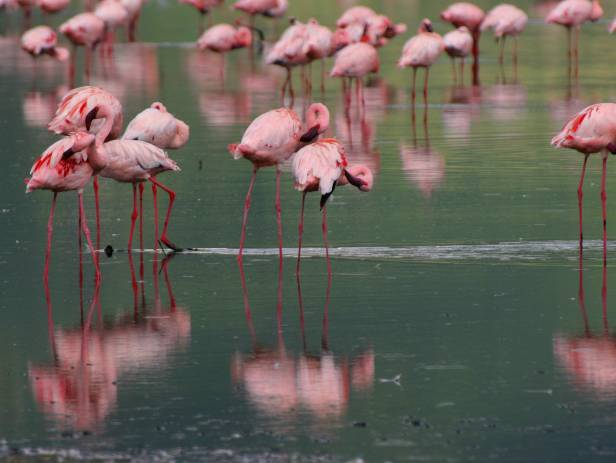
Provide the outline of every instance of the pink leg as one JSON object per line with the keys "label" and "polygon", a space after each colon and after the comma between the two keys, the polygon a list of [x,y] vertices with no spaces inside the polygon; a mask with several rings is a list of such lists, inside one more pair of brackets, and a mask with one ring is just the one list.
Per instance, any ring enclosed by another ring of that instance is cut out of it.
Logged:
{"label": "pink leg", "polygon": [[154,210],[154,214],[155,236],[155,241],[154,248],[155,252],[158,248],[159,232],[158,218],[157,195],[157,188],[156,184],[152,183],[153,204]]}
{"label": "pink leg", "polygon": [[245,201],[241,234],[239,251],[237,259],[240,263],[242,262],[244,245],[246,234],[246,228],[251,201],[251,196],[253,191],[256,178],[257,171],[257,167],[254,167]]}
{"label": "pink leg", "polygon": [[583,187],[586,169],[588,159],[589,155],[587,153],[584,159],[581,176],[577,192],[578,196],[579,221],[579,236],[580,250],[583,245]]}
{"label": "pink leg", "polygon": [[415,106],[416,96],[416,76],[417,70],[414,66],[413,68],[412,73],[412,105]]}
{"label": "pink leg", "polygon": [[137,205],[137,189],[136,184],[132,183],[133,195],[133,210],[131,216],[131,223],[129,236],[128,247],[128,252],[131,253],[132,251],[132,244],[136,220],[138,216]]}
{"label": "pink leg", "polygon": [[276,167],[276,194],[275,207],[277,223],[277,227],[279,246],[279,268],[282,272],[283,262],[283,234],[281,216],[281,209],[280,186],[280,177],[281,173],[278,164]]}
{"label": "pink leg", "polygon": [[99,191],[99,187],[98,176],[96,175],[93,179],[93,186],[95,198],[96,230],[96,249],[100,249],[100,214]]}
{"label": "pink leg", "polygon": [[80,310],[81,322],[83,323],[84,304],[83,295],[83,252],[81,226],[82,219],[81,217],[81,213],[79,210],[79,204],[78,207],[78,243],[79,265],[79,282],[80,304]]}
{"label": "pink leg", "polygon": [[176,301],[173,293],[171,284],[168,273],[168,265],[171,259],[173,258],[174,254],[170,254],[161,262],[161,268],[163,272],[164,277],[169,299],[170,309],[171,313],[176,311]]}
{"label": "pink leg", "polygon": [[326,258],[327,264],[328,278],[331,278],[332,272],[331,263],[329,253],[328,237],[327,236],[328,232],[327,227],[327,211],[325,205],[322,212],[322,226],[323,240],[325,248]]}
{"label": "pink leg", "polygon": [[428,102],[428,87],[429,71],[429,67],[426,67],[425,71],[424,80],[424,88],[423,92],[424,98],[424,105],[427,106]]}
{"label": "pink leg", "polygon": [[133,259],[132,252],[129,251],[128,256],[130,274],[131,280],[131,284],[133,295],[133,303],[134,321],[136,322],[138,319],[138,285],[134,265]]}
{"label": "pink leg", "polygon": [[166,215],[161,238],[160,237],[161,242],[174,251],[178,251],[182,249],[180,249],[168,239],[167,234],[168,225],[176,194],[170,189],[152,177],[150,177],[150,181],[158,187],[164,190],[169,196],[169,203]]}
{"label": "pink leg", "polygon": [[243,267],[243,263],[241,259],[238,259],[238,263],[240,272],[241,283],[243,295],[243,299],[245,311],[245,316],[248,328],[252,341],[254,350],[256,350],[257,344],[256,332],[254,328],[250,306],[246,281],[245,274]]}
{"label": "pink leg", "polygon": [[87,219],[84,211],[83,202],[83,193],[79,191],[79,206],[81,218],[82,230],[86,237],[86,239],[89,249],[92,254],[92,257],[95,268],[95,272],[96,276],[95,280],[98,286],[101,280],[101,276],[99,264],[97,255],[92,243],[90,232],[87,223]]}
{"label": "pink leg", "polygon": [[602,270],[602,312],[604,329],[604,333],[606,336],[609,335],[609,325],[607,307],[607,263],[604,259]]}
{"label": "pink leg", "polygon": [[603,237],[604,253],[603,258],[605,263],[607,260],[607,208],[606,202],[607,198],[606,187],[606,175],[607,153],[603,153],[603,162],[601,184],[601,198],[602,206],[603,228]]}
{"label": "pink leg", "polygon": [[590,336],[590,332],[588,316],[585,304],[585,293],[583,279],[583,273],[584,269],[583,264],[583,250],[580,246],[579,253],[579,269],[578,292],[578,302],[581,314],[583,319],[584,325],[584,332],[586,336]]}
{"label": "pink leg", "polygon": [[45,259],[45,264],[43,278],[45,284],[49,283],[48,282],[49,268],[50,261],[51,247],[53,231],[53,215],[54,215],[57,198],[57,192],[54,192],[48,221],[47,232],[47,245]]}
{"label": "pink leg", "polygon": [[144,186],[143,182],[139,182],[139,213],[140,243],[140,249],[143,250],[143,198]]}
{"label": "pink leg", "polygon": [[300,272],[301,250],[302,246],[302,241],[304,226],[304,210],[306,194],[305,190],[302,194],[302,198],[300,216],[300,220],[298,228],[298,234],[299,238],[298,245],[298,253],[296,269],[296,275],[299,276]]}
{"label": "pink leg", "polygon": [[331,272],[328,272],[328,276],[326,292],[326,296],[322,326],[322,334],[321,345],[323,350],[329,351],[328,333],[329,331],[329,311],[330,299],[332,280],[332,276]]}

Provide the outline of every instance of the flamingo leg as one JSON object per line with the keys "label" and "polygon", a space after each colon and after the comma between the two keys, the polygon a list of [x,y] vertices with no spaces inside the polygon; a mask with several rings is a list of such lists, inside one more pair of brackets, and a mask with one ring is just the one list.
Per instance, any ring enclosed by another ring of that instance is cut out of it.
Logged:
{"label": "flamingo leg", "polygon": [[296,269],[296,276],[297,274],[299,277],[300,271],[301,252],[302,246],[302,242],[304,226],[304,208],[305,204],[306,192],[302,192],[302,197],[300,213],[300,219],[298,229],[298,253]]}
{"label": "flamingo leg", "polygon": [[461,59],[460,68],[460,85],[463,86],[464,84],[464,71],[465,59],[463,58]]}
{"label": "flamingo leg", "polygon": [[84,303],[83,302],[83,255],[81,227],[81,212],[78,206],[78,240],[79,268],[79,276],[78,280],[79,284],[80,306],[80,310],[81,322],[83,322]]}
{"label": "flamingo leg", "polygon": [[143,250],[143,198],[144,186],[143,182],[139,182],[139,213],[140,245],[140,249]]}
{"label": "flamingo leg", "polygon": [[100,250],[100,209],[99,190],[99,186],[98,175],[95,175],[93,179],[93,187],[95,199],[95,207],[96,229],[96,248]]}
{"label": "flamingo leg", "polygon": [[152,183],[153,204],[154,212],[155,237],[155,241],[154,248],[155,252],[158,249],[159,231],[158,210],[157,203],[157,188],[156,184]]}
{"label": "flamingo leg", "polygon": [[602,268],[602,314],[604,330],[604,334],[607,335],[609,334],[609,327],[607,307],[607,262],[604,260]]}
{"label": "flamingo leg", "polygon": [[245,200],[242,227],[241,234],[239,251],[237,259],[241,264],[243,257],[243,252],[246,235],[246,228],[251,201],[251,197],[254,187],[257,172],[258,168],[255,166],[253,169],[248,191]]}
{"label": "flamingo leg", "polygon": [[97,255],[92,243],[91,235],[87,223],[87,218],[84,210],[83,201],[83,192],[78,192],[79,200],[79,206],[81,221],[82,231],[86,237],[86,241],[92,256],[93,263],[95,267],[95,280],[98,286],[101,280],[101,276],[99,264]]}
{"label": "flamingo leg", "polygon": [[424,87],[423,91],[424,101],[424,105],[427,106],[428,90],[428,86],[429,72],[430,68],[426,66],[425,70],[424,79]]}
{"label": "flamingo leg", "polygon": [[280,181],[281,173],[279,165],[276,165],[276,191],[275,208],[277,224],[277,228],[279,247],[279,268],[282,272],[283,262],[283,234],[281,216],[281,209],[280,186]]}
{"label": "flamingo leg", "polygon": [[294,105],[295,93],[293,88],[293,84],[292,73],[290,68],[288,68],[289,88],[289,89],[291,101],[290,107]]}
{"label": "flamingo leg", "polygon": [[416,78],[417,68],[413,67],[412,80],[412,103],[413,107],[415,106],[416,94]]}
{"label": "flamingo leg", "polygon": [[330,258],[329,253],[328,237],[327,236],[328,232],[327,225],[327,215],[326,206],[324,206],[322,213],[322,227],[323,239],[325,250],[327,265],[328,278],[331,278],[332,271]]}
{"label": "flamingo leg", "polygon": [[168,273],[168,265],[170,261],[174,255],[171,254],[164,258],[161,264],[161,269],[163,273],[168,295],[170,308],[170,312],[175,312],[177,307],[176,301],[174,296],[170,279]]}
{"label": "flamingo leg", "polygon": [[174,243],[169,240],[167,236],[167,231],[170,217],[174,202],[175,202],[176,193],[168,187],[157,181],[154,177],[150,177],[149,179],[153,184],[162,189],[169,195],[169,203],[164,223],[163,228],[162,234],[160,239],[162,243],[171,249],[175,251],[181,251],[181,248],[177,247]]}
{"label": "flamingo leg", "polygon": [[584,269],[583,264],[583,250],[580,246],[579,253],[579,269],[578,292],[578,300],[580,312],[581,313],[584,325],[584,332],[586,336],[590,335],[589,321],[585,303],[585,294],[583,278],[583,273]]}
{"label": "flamingo leg", "polygon": [[480,31],[478,28],[472,33],[473,37],[473,46],[472,50],[473,58],[473,68],[472,66],[473,74],[473,85],[478,86],[479,84],[479,49]]}
{"label": "flamingo leg", "polygon": [[568,54],[568,64],[569,78],[573,77],[572,76],[573,70],[573,56],[572,35],[572,31],[570,26],[566,26],[567,32]]}
{"label": "flamingo leg", "polygon": [[319,61],[321,61],[321,84],[320,89],[321,87],[321,93],[323,94],[325,90],[325,63],[324,59],[326,58],[323,58]]}
{"label": "flamingo leg", "polygon": [[133,252],[132,251],[132,244],[135,226],[136,224],[136,220],[138,216],[137,205],[137,187],[135,183],[132,184],[133,194],[133,210],[131,214],[131,223],[130,228],[129,239],[127,248],[129,253]]}
{"label": "flamingo leg", "polygon": [[603,250],[604,252],[603,257],[605,263],[607,260],[607,208],[606,201],[607,203],[606,183],[607,161],[608,154],[605,151],[603,154],[603,161],[601,183],[601,197],[602,207],[603,229]]}
{"label": "flamingo leg", "polygon": [[574,65],[575,63],[574,74],[575,78],[577,79],[579,75],[579,44],[580,26],[576,26],[575,31],[574,45],[575,45],[575,58]]}
{"label": "flamingo leg", "polygon": [[451,59],[452,73],[452,78],[454,85],[457,83],[456,66],[455,62],[455,58],[452,57]]}
{"label": "flamingo leg", "polygon": [[51,206],[50,211],[47,228],[47,243],[45,259],[45,264],[43,276],[43,281],[47,286],[48,280],[50,259],[51,251],[51,247],[53,231],[53,218],[55,210],[57,199],[57,192],[54,192]]}
{"label": "flamingo leg", "polygon": [[578,198],[579,222],[579,239],[580,249],[582,249],[583,243],[583,187],[585,176],[587,163],[589,155],[585,154],[584,160],[582,168],[581,177],[579,183],[577,192]]}

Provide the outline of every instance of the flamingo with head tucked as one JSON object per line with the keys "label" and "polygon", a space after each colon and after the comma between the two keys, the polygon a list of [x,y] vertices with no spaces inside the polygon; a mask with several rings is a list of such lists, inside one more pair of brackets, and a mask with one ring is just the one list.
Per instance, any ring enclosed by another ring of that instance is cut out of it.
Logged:
{"label": "flamingo with head tucked", "polygon": [[235,159],[245,158],[253,163],[253,170],[245,202],[238,260],[242,261],[247,222],[251,199],[257,172],[261,168],[265,167],[276,166],[276,211],[277,217],[280,261],[282,262],[282,233],[280,199],[280,173],[279,164],[290,158],[291,155],[304,145],[317,139],[319,135],[327,131],[329,124],[329,111],[325,105],[318,103],[314,103],[308,108],[304,125],[294,110],[283,108],[269,111],[256,118],[245,131],[240,144],[230,144],[228,149]]}
{"label": "flamingo with head tucked", "polygon": [[86,237],[95,267],[97,281],[100,281],[100,272],[97,255],[93,246],[83,205],[83,189],[92,178],[93,170],[86,160],[83,150],[93,142],[95,136],[81,131],[63,138],[49,147],[37,160],[30,171],[31,178],[26,179],[27,185],[26,193],[39,189],[53,191],[53,197],[47,229],[48,233],[45,261],[44,278],[45,283],[48,279],[53,229],[53,217],[58,193],[69,191],[78,191],[80,227]]}
{"label": "flamingo with head tucked", "polygon": [[63,47],[58,47],[57,39],[57,35],[49,26],[37,26],[25,32],[21,38],[21,48],[35,57],[46,55],[50,56],[61,61],[67,60],[70,55],[69,51]]}
{"label": "flamingo with head tucked", "polygon": [[210,50],[219,53],[226,53],[232,50],[251,46],[252,41],[252,33],[250,29],[243,26],[235,27],[229,24],[218,24],[206,30],[198,39],[197,46],[199,50]]}
{"label": "flamingo with head tucked", "polygon": [[579,223],[580,229],[580,247],[582,246],[583,240],[582,213],[583,186],[588,158],[590,154],[601,153],[603,164],[601,182],[601,196],[603,220],[604,261],[607,257],[607,230],[606,225],[607,215],[606,202],[607,198],[606,189],[606,167],[607,159],[610,153],[616,153],[616,103],[598,103],[585,108],[568,121],[560,132],[552,138],[551,144],[557,148],[569,148],[574,149],[584,154],[584,160],[578,190]]}
{"label": "flamingo with head tucked", "polygon": [[502,65],[506,37],[511,36],[514,40],[513,54],[512,52],[514,66],[517,62],[517,36],[524,30],[528,20],[528,17],[524,11],[514,5],[506,4],[501,4],[490,10],[481,24],[480,29],[482,32],[488,29],[492,29],[497,41],[500,45],[499,61]]}
{"label": "flamingo with head tucked", "polygon": [[[86,47],[86,57],[85,70],[86,78],[89,78],[91,67],[91,55],[94,48],[104,39],[105,29],[105,22],[93,13],[87,12],[72,17],[60,25],[59,31],[69,39],[73,45],[73,57],[76,57],[76,46],[82,46]],[[71,65],[71,82],[74,77],[74,59]]]}
{"label": "flamingo with head tucked", "polygon": [[44,12],[42,13],[53,14],[59,12],[66,8],[70,4],[70,0],[38,0],[38,4],[39,8]]}
{"label": "flamingo with head tucked", "polygon": [[356,91],[358,99],[361,99],[361,106],[364,107],[365,103],[363,92],[363,78],[371,73],[378,73],[380,68],[380,62],[378,53],[375,47],[367,42],[364,37],[364,41],[349,45],[336,54],[334,65],[330,74],[331,77],[341,77],[343,80],[343,92],[348,103],[345,78],[356,79]]}
{"label": "flamingo with head tucked", "polygon": [[452,64],[452,73],[454,82],[457,81],[455,62],[456,58],[460,58],[460,67],[461,83],[464,84],[464,60],[472,51],[473,38],[470,32],[466,26],[461,26],[454,30],[449,32],[443,36],[443,41],[445,50],[450,57]]}
{"label": "flamingo with head tucked", "polygon": [[302,192],[302,198],[299,227],[298,257],[296,270],[299,275],[303,230],[305,197],[308,192],[320,191],[321,196],[320,205],[322,212],[322,230],[328,266],[328,274],[331,275],[331,266],[329,260],[327,229],[326,203],[336,187],[350,183],[361,191],[371,191],[373,184],[373,176],[371,170],[364,165],[348,166],[344,146],[335,139],[323,139],[300,149],[293,158],[292,168],[296,189]]}

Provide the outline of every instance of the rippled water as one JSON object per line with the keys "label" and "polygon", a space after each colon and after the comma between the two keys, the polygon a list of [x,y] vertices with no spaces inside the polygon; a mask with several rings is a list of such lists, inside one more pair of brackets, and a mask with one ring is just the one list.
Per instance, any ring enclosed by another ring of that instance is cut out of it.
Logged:
{"label": "rippled water", "polygon": [[[56,215],[48,300],[42,278],[47,219],[51,196],[43,191],[25,196],[22,182],[34,158],[55,139],[44,127],[67,88],[66,69],[43,59],[35,63],[17,48],[18,18],[0,23],[9,32],[0,39],[0,87],[3,170],[0,179],[0,312],[0,459],[183,461],[350,461],[613,461],[615,452],[616,346],[610,326],[614,243],[609,246],[608,267],[602,268],[598,161],[592,160],[585,189],[585,252],[580,261],[577,240],[577,183],[582,158],[574,153],[553,151],[548,140],[568,116],[591,102],[611,100],[615,92],[611,62],[613,43],[603,23],[583,28],[580,81],[567,81],[563,30],[533,20],[521,40],[517,79],[509,64],[501,71],[491,39],[482,38],[481,87],[452,87],[449,63],[444,56],[431,72],[430,106],[410,110],[408,86],[411,75],[393,66],[404,41],[399,38],[382,50],[382,74],[368,83],[365,116],[354,106],[346,113],[338,82],[328,81],[323,95],[316,86],[311,99],[325,101],[333,112],[330,134],[344,140],[351,161],[367,164],[376,174],[375,190],[366,194],[338,188],[328,209],[333,277],[328,279],[317,199],[308,197],[301,280],[294,277],[300,195],[293,190],[287,165],[283,178],[284,272],[279,277],[274,200],[274,172],[259,172],[251,211],[243,275],[236,264],[243,201],[250,175],[249,163],[233,161],[225,149],[256,115],[278,105],[284,74],[238,50],[224,62],[218,56],[197,53],[192,47],[199,19],[185,6],[151,1],[143,13],[140,45],[118,44],[111,58],[98,57],[90,82],[107,88],[122,100],[127,120],[157,99],[191,126],[191,142],[172,154],[184,170],[159,177],[179,194],[170,229],[171,238],[189,251],[169,257],[153,251],[151,196],[146,189],[144,252],[125,253],[132,197],[129,186],[102,182],[102,243],[117,249],[111,258],[102,255],[103,282],[99,294],[94,290],[89,254],[83,253],[83,290],[80,286],[75,195],[61,194]],[[414,27],[422,16],[436,17],[445,2],[383,1],[380,10]],[[292,14],[305,18],[314,15],[329,25],[348,2],[294,2]],[[86,191],[89,217],[93,224],[92,192]],[[310,100],[299,95],[294,106],[300,111]],[[609,207],[608,230],[613,236],[613,213]],[[231,12],[222,12],[215,20],[231,20]],[[268,37],[276,29],[263,20]],[[161,193],[158,207],[167,207]]]}

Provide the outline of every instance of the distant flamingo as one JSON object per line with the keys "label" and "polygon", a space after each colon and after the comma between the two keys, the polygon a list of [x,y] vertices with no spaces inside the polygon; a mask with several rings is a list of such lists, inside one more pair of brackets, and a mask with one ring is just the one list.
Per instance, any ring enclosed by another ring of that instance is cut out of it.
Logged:
{"label": "distant flamingo", "polygon": [[578,190],[579,221],[580,231],[580,247],[582,246],[583,240],[582,213],[583,186],[587,163],[589,155],[595,153],[601,153],[603,163],[601,185],[601,194],[603,221],[604,261],[607,259],[607,229],[606,225],[607,215],[606,202],[607,198],[606,189],[606,172],[607,159],[610,153],[616,153],[616,104],[610,103],[598,103],[590,106],[582,110],[566,123],[561,132],[552,138],[551,144],[558,148],[572,148],[584,154],[584,160]]}
{"label": "distant flamingo", "polygon": [[311,62],[317,60],[321,60],[321,90],[324,91],[324,80],[325,76],[324,63],[325,58],[331,56],[335,51],[334,37],[332,31],[328,28],[320,24],[316,19],[312,18],[308,22],[306,26],[306,35],[307,37],[304,43],[303,53]]}
{"label": "distant flamingo", "polygon": [[47,55],[52,57],[61,61],[67,60],[70,55],[69,51],[65,48],[57,46],[57,35],[49,26],[37,26],[25,32],[21,38],[21,45],[24,50],[35,57],[43,55]]}
{"label": "distant flamingo", "polygon": [[254,17],[257,15],[276,18],[283,16],[286,12],[288,5],[288,0],[238,0],[232,7],[243,12],[250,16],[250,25],[254,27]]}
{"label": "distant flamingo", "polygon": [[89,12],[85,12],[72,17],[59,26],[59,31],[71,41],[74,47],[72,54],[74,58],[71,64],[71,80],[73,80],[75,71],[74,66],[77,46],[86,46],[86,57],[85,70],[86,78],[89,78],[91,70],[91,55],[94,48],[104,39],[105,29],[105,22],[94,14]]}
{"label": "distant flamingo", "polygon": [[412,67],[413,71],[412,88],[412,97],[413,105],[415,102],[416,74],[417,68],[421,67],[425,68],[424,91],[423,89],[424,101],[427,105],[429,68],[438,58],[445,48],[444,42],[441,36],[433,31],[432,22],[428,19],[424,19],[419,27],[417,35],[408,40],[403,49],[402,54],[398,62],[398,66],[402,68],[407,67]]}
{"label": "distant flamingo", "polygon": [[321,193],[320,207],[322,211],[322,230],[327,260],[328,275],[331,275],[331,266],[329,259],[327,232],[327,226],[326,203],[337,185],[341,186],[349,183],[362,191],[371,191],[373,184],[373,175],[369,168],[361,165],[349,167],[343,145],[335,139],[323,139],[300,149],[293,158],[292,168],[296,189],[302,192],[302,198],[299,227],[298,257],[296,271],[299,275],[303,230],[305,197],[307,193],[317,191]]}
{"label": "distant flamingo", "polygon": [[106,44],[110,51],[113,44],[116,29],[127,25],[129,18],[129,13],[120,0],[102,0],[97,6],[93,13],[105,22],[106,30]]}
{"label": "distant flamingo", "polygon": [[285,81],[281,92],[283,101],[286,94],[286,89],[289,88],[290,97],[293,102],[294,96],[292,77],[292,68],[299,65],[305,65],[310,61],[306,53],[305,46],[308,40],[307,25],[293,19],[290,27],[286,29],[282,36],[274,45],[267,55],[265,60],[266,64],[278,65],[286,69],[287,73],[287,77]]}
{"label": "distant flamingo", "polygon": [[228,145],[229,151],[235,159],[245,158],[253,163],[253,170],[245,202],[238,261],[242,262],[247,222],[251,199],[257,172],[262,167],[276,166],[276,211],[277,217],[280,259],[282,259],[282,231],[280,201],[280,175],[279,164],[286,160],[304,144],[312,142],[321,134],[327,131],[329,124],[329,111],[325,105],[318,103],[314,103],[308,108],[303,126],[299,117],[292,109],[282,108],[266,112],[255,119],[246,130],[240,143]]}
{"label": "distant flamingo", "polygon": [[364,24],[372,17],[376,16],[377,14],[374,10],[368,7],[364,6],[353,6],[345,11],[337,21],[335,25],[339,28],[345,28],[351,25],[356,23],[360,23]]}
{"label": "distant flamingo", "polygon": [[[562,25],[567,29],[568,39],[568,54],[573,74],[576,78],[578,74],[578,63],[579,55],[578,51],[579,39],[579,32],[582,24],[589,21],[597,21],[603,15],[603,11],[598,0],[564,0],[557,5],[546,17],[546,23]],[[574,28],[575,32],[572,42],[571,28]]]}
{"label": "distant flamingo", "polygon": [[205,27],[204,20],[206,15],[211,12],[212,9],[223,4],[225,0],[178,0],[182,3],[192,6],[201,14],[201,18],[199,28],[199,33],[201,33]]}
{"label": "distant flamingo", "polygon": [[41,10],[45,13],[52,14],[59,12],[66,8],[70,4],[70,0],[38,0],[38,5]]}
{"label": "distant flamingo", "polygon": [[362,6],[356,6],[348,9],[343,14],[337,21],[336,25],[339,30],[350,30],[351,44],[360,41],[363,33],[369,38],[368,42],[376,47],[385,45],[389,39],[406,32],[406,25],[402,24],[395,24],[386,16],[377,14],[375,11],[368,7]]}
{"label": "distant flamingo", "polygon": [[499,61],[502,65],[506,36],[512,36],[514,40],[513,54],[512,52],[514,67],[517,63],[517,36],[524,30],[528,20],[528,17],[524,11],[513,5],[507,4],[501,4],[489,11],[482,23],[480,28],[482,32],[488,29],[492,29],[497,40],[500,44]]}
{"label": "distant flamingo", "polygon": [[251,46],[252,41],[252,33],[250,29],[243,26],[237,27],[227,24],[218,24],[206,30],[198,40],[197,47],[201,50],[210,50],[219,53],[226,53],[232,50]]}
{"label": "distant flamingo", "polygon": [[93,171],[86,160],[86,156],[81,151],[94,141],[94,136],[83,132],[77,132],[60,140],[49,147],[37,160],[30,171],[31,178],[27,179],[27,192],[39,189],[50,190],[54,192],[48,224],[48,234],[45,260],[44,281],[48,280],[50,258],[53,229],[53,217],[58,193],[68,191],[78,191],[80,227],[86,237],[96,271],[96,279],[100,281],[100,272],[97,255],[93,246],[83,205],[83,189],[92,177]]}
{"label": "distant flamingo", "polygon": [[[122,105],[112,94],[98,87],[90,86],[84,86],[73,89],[63,97],[59,104],[55,115],[48,126],[49,130],[58,134],[68,135],[77,131],[87,131],[96,135],[103,128],[104,118],[101,114],[112,114],[113,121],[111,129],[103,141],[118,138],[121,134],[123,123]],[[97,231],[96,241],[98,247],[100,243],[100,224],[99,191],[98,179],[95,175],[93,182],[95,196]]]}
{"label": "distant flamingo", "polygon": [[135,42],[136,38],[136,34],[137,24],[141,13],[141,9],[143,5],[144,0],[121,0],[121,3],[127,12],[128,16],[127,24],[127,38],[129,42]]}
{"label": "distant flamingo", "polygon": [[346,100],[346,88],[345,78],[356,79],[356,91],[358,100],[361,99],[361,103],[362,109],[365,105],[365,101],[363,91],[363,78],[371,73],[378,73],[380,68],[380,63],[378,53],[375,47],[367,43],[361,42],[347,46],[337,53],[333,68],[330,74],[331,77],[341,77],[343,80],[343,86]]}
{"label": "distant flamingo", "polygon": [[474,60],[473,63],[473,85],[479,85],[479,52],[480,26],[485,16],[484,10],[473,4],[466,2],[459,2],[451,5],[440,14],[442,20],[450,23],[456,27],[466,26],[473,36],[473,47],[472,51]]}
{"label": "distant flamingo", "polygon": [[452,75],[455,83],[457,81],[455,61],[456,58],[460,58],[460,67],[461,83],[463,86],[464,80],[464,60],[472,51],[473,38],[470,32],[466,26],[461,26],[454,30],[449,32],[443,36],[443,41],[445,50],[451,59],[452,67]]}

